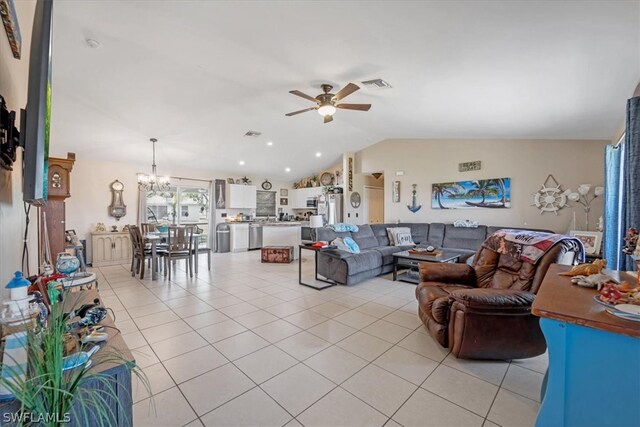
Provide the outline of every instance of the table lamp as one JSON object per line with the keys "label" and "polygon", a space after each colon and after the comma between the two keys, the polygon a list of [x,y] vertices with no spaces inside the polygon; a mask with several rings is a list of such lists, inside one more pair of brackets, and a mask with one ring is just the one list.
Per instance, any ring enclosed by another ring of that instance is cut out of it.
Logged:
{"label": "table lamp", "polygon": [[323,226],[323,216],[321,215],[311,215],[310,218],[310,223],[309,225],[311,229],[312,234],[312,238],[314,241],[317,240],[317,234],[315,230],[315,229],[324,227]]}

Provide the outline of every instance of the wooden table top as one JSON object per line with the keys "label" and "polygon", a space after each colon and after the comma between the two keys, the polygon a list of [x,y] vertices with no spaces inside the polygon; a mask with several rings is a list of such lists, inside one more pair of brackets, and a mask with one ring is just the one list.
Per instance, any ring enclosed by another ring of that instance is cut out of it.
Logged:
{"label": "wooden table top", "polygon": [[[592,297],[598,293],[594,288],[586,288],[573,284],[569,276],[558,276],[558,273],[570,270],[571,266],[552,264],[549,269],[538,292],[532,307],[532,311],[534,315],[606,331],[627,335],[633,337],[640,338],[640,322],[636,322],[619,318],[606,312],[605,307],[595,302]],[[628,273],[605,270],[602,272],[620,281],[626,281],[633,285],[638,285],[637,277]]]}

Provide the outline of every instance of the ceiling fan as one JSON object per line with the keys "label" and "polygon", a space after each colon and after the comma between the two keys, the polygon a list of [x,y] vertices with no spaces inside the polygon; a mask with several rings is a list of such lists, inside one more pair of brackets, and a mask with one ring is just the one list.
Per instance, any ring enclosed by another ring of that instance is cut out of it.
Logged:
{"label": "ceiling fan", "polygon": [[360,89],[357,85],[350,83],[335,94],[330,93],[334,86],[327,84],[322,84],[321,87],[324,93],[320,94],[314,98],[297,90],[288,91],[290,93],[315,102],[317,106],[285,114],[287,116],[293,116],[305,112],[315,110],[324,117],[324,124],[333,121],[333,115],[337,109],[343,109],[363,111],[367,111],[371,108],[371,104],[338,104],[336,103],[356,91]]}

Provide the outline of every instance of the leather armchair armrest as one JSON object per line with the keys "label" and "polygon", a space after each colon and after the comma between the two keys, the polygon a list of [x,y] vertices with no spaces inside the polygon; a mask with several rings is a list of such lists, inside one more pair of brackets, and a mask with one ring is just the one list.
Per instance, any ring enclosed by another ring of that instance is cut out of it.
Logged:
{"label": "leather armchair armrest", "polygon": [[435,282],[466,285],[475,287],[476,278],[474,269],[467,264],[449,263],[438,263],[424,262],[419,264],[420,278],[420,282]]}
{"label": "leather armchair armrest", "polygon": [[503,314],[529,314],[535,297],[533,293],[521,290],[503,289],[482,288],[480,289],[464,289],[453,291],[450,295],[451,300],[456,306],[456,308],[467,312]]}

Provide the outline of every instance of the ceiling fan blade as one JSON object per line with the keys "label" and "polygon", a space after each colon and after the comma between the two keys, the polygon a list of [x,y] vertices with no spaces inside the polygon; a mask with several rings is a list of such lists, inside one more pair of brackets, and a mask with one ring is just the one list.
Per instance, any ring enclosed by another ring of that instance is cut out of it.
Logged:
{"label": "ceiling fan blade", "polygon": [[363,111],[367,111],[371,108],[371,104],[346,104],[345,103],[341,104],[335,105],[336,108],[343,109],[354,110]]}
{"label": "ceiling fan blade", "polygon": [[297,90],[291,90],[293,91],[289,91],[289,93],[296,95],[309,100],[317,103],[318,101],[317,99],[308,95]]}
{"label": "ceiling fan blade", "polygon": [[329,115],[325,115],[327,116],[324,116],[324,123],[327,123],[333,121],[333,116]]}
{"label": "ceiling fan blade", "polygon": [[340,90],[333,98],[334,103],[335,102],[339,101],[354,92],[360,89],[359,86],[356,85],[352,83],[348,83],[345,87]]}
{"label": "ceiling fan blade", "polygon": [[315,110],[319,107],[312,107],[310,108],[309,108],[293,112],[285,114],[287,116],[291,116],[299,114],[305,112]]}

